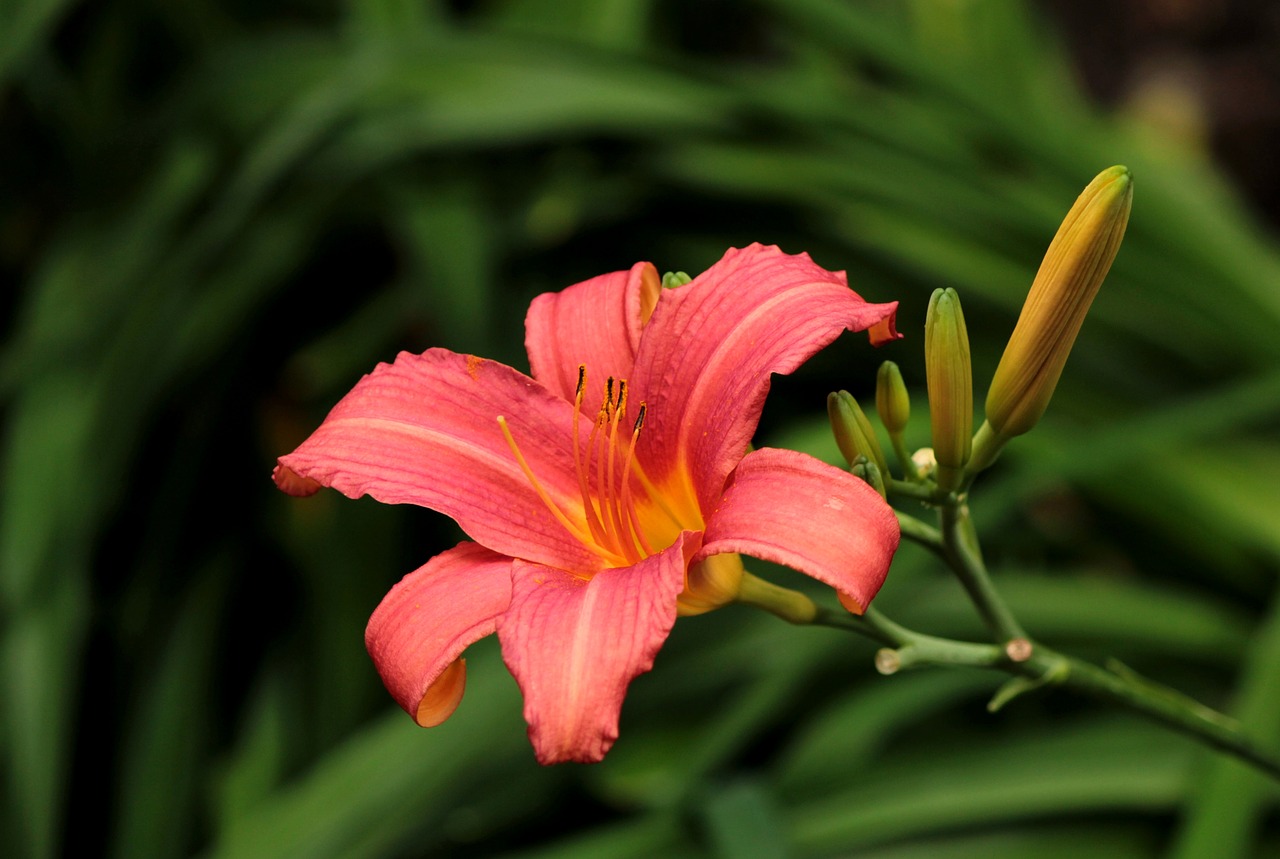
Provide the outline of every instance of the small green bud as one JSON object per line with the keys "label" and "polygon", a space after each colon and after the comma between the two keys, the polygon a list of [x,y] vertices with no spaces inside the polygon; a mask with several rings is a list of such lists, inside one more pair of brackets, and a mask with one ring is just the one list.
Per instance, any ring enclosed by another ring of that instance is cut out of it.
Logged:
{"label": "small green bud", "polygon": [[905,441],[904,432],[909,420],[910,412],[910,397],[897,364],[887,360],[881,366],[877,374],[876,403],[881,420],[888,432],[892,446],[906,478],[911,481],[917,481],[920,476],[912,460]]}
{"label": "small green bud", "polygon": [[850,465],[854,465],[859,457],[864,457],[876,466],[881,476],[888,474],[886,461],[873,427],[858,403],[846,390],[829,394],[827,399],[828,413],[834,435],[843,456]]}
{"label": "small green bud", "polygon": [[887,497],[887,492],[884,482],[883,475],[876,463],[865,456],[859,456],[852,465],[851,471],[854,475],[868,484],[883,497]]}
{"label": "small green bud", "polygon": [[876,404],[878,413],[883,424],[890,434],[902,433],[908,423],[910,412],[910,398],[898,366],[893,361],[885,361],[877,372]]}
{"label": "small green bud", "polygon": [[959,487],[963,469],[970,456],[973,430],[973,405],[971,363],[967,332],[959,299],[954,289],[936,289],[931,298],[926,316],[925,347],[926,372],[934,453],[937,463],[937,483],[941,489],[949,491]]}
{"label": "small green bud", "polygon": [[688,274],[682,271],[676,272],[668,272],[663,275],[661,283],[663,288],[676,288],[686,285],[691,282],[693,278]]}

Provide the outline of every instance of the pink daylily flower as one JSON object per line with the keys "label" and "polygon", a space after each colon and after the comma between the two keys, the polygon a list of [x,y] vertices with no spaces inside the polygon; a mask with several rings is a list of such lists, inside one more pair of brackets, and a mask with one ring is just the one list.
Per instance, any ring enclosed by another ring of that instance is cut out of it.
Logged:
{"label": "pink daylily flower", "polygon": [[900,535],[894,514],[875,491],[846,472],[794,451],[749,448],[773,373],[789,373],[845,330],[869,330],[874,344],[893,338],[896,303],[869,304],[848,288],[846,276],[769,246],[734,249],[689,285],[663,290],[653,265],[643,263],[534,299],[525,322],[531,377],[492,361],[435,348],[420,355],[404,353],[360,380],[297,451],[281,458],[273,476],[282,491],[305,496],[326,485],[347,495],[429,507],[455,519],[470,538],[406,576],[377,606],[366,631],[366,645],[391,695],[422,726],[438,725],[454,712],[465,686],[464,648],[496,631],[505,661],[523,693],[530,738],[540,762],[600,761],[615,741],[624,693],[633,678],[649,670],[678,615],[707,611],[734,600],[743,571],[739,553],[784,564],[833,586],[846,606],[861,612],[882,584]]}

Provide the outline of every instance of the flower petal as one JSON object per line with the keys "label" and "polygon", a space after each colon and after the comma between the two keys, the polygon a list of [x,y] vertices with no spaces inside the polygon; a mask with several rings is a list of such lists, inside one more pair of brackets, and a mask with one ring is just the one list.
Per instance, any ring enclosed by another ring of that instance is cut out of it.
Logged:
{"label": "flower petal", "polygon": [[447,719],[461,699],[465,678],[465,663],[459,656],[468,645],[495,631],[497,619],[508,607],[511,596],[511,559],[490,551],[474,543],[465,542],[437,556],[394,586],[375,610],[366,629],[364,642],[390,695],[423,727],[435,726]]}
{"label": "flower petal", "polygon": [[838,589],[846,606],[860,614],[879,590],[899,542],[900,532],[895,514],[875,490],[849,473],[797,452],[764,448],[748,454],[734,471],[719,507],[709,519],[702,549],[694,561],[719,553],[738,552],[794,568]]}
{"label": "flower petal", "polygon": [[632,384],[633,401],[647,401],[647,421],[637,454],[652,480],[675,493],[672,482],[690,473],[703,514],[711,511],[729,473],[747,449],[756,428],[773,373],[788,374],[845,330],[864,330],[879,325],[882,332],[890,328],[897,303],[869,304],[848,288],[844,272],[830,272],[814,264],[807,254],[788,256],[775,247],[754,246],[729,250],[723,259],[686,286],[664,292],[640,341]]}
{"label": "flower petal", "polygon": [[531,379],[502,364],[434,348],[419,356],[401,352],[394,364],[382,364],[362,379],[334,408],[318,429],[294,452],[281,458],[276,480],[287,477],[286,490],[296,483],[290,474],[330,486],[353,498],[368,494],[385,503],[411,503],[434,509],[455,519],[471,538],[495,552],[579,571],[595,571],[602,563],[552,515],[531,485],[503,436],[496,418],[505,415],[511,433],[551,501],[574,522],[584,522],[581,495],[573,463],[573,407]]}
{"label": "flower petal", "polygon": [[273,470],[272,477],[278,488],[289,495],[297,497],[307,497],[314,494],[323,487],[318,481],[300,476],[285,466],[277,464]]}
{"label": "flower petal", "polygon": [[567,761],[594,762],[601,760],[617,738],[619,714],[627,686],[634,677],[650,669],[676,618],[676,599],[683,586],[688,557],[698,547],[697,535],[685,532],[671,547],[631,567],[605,569],[587,581],[551,568],[515,561],[511,607],[499,620],[498,631],[505,662],[522,690],[530,737],[539,761],[545,764]]}
{"label": "flower petal", "polygon": [[[598,380],[602,392],[606,377],[625,378],[630,377],[642,326],[652,310],[662,283],[653,264],[641,261],[628,270],[602,275],[555,293],[547,293],[534,298],[526,317],[526,345],[533,377],[571,402],[575,399],[579,366],[586,365],[590,379]],[[593,414],[599,405],[599,399],[588,396],[584,408]]]}

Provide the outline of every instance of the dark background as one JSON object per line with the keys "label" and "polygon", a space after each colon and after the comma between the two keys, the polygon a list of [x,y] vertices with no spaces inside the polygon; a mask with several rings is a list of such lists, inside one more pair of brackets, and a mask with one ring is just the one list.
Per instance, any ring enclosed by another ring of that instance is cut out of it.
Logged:
{"label": "dark background", "polygon": [[[1136,717],[1049,692],[985,713],[999,676],[937,669],[878,678],[871,644],[831,630],[798,629],[738,607],[679,623],[652,672],[632,684],[617,746],[602,766],[539,768],[525,739],[518,694],[491,641],[473,648],[465,702],[446,726],[422,732],[391,704],[362,648],[363,623],[389,585],[461,536],[442,516],[329,495],[294,501],[274,491],[268,473],[363,372],[400,350],[444,346],[524,366],[521,317],[532,296],[648,258],[662,270],[702,271],[730,246],[765,240],[842,270],[869,301],[899,300],[902,341],[878,351],[848,336],[774,388],[759,439],[834,459],[822,397],[843,386],[869,404],[877,363],[895,359],[917,392],[912,443],[928,444],[920,334],[930,291],[953,285],[965,301],[979,401],[1047,242],[1076,194],[1099,169],[1125,162],[1136,175],[1131,229],[1042,426],[1012,447],[975,492],[974,509],[996,580],[1032,634],[1091,659],[1112,657],[1240,717],[1263,742],[1280,743],[1280,498],[1280,303],[1277,14],[1271,3],[1096,3],[566,0],[233,3],[53,0],[16,5],[0,22],[0,206],[2,489],[0,500],[0,845],[13,857],[319,856],[1268,856],[1280,851],[1276,787]],[[904,548],[877,605],[900,622],[941,635],[982,636],[958,587],[923,553]],[[801,577],[761,567],[762,574],[804,588]]]}

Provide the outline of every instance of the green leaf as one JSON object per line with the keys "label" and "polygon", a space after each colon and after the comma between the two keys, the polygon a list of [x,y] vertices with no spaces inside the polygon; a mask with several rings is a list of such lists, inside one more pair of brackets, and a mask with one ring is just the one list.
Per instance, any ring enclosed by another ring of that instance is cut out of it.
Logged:
{"label": "green leaf", "polygon": [[205,765],[202,752],[214,727],[209,721],[211,703],[208,682],[216,656],[215,640],[221,615],[228,570],[227,558],[220,558],[207,565],[190,588],[173,622],[171,633],[158,654],[148,655],[153,670],[143,676],[142,690],[128,719],[129,728],[122,745],[123,770],[116,800],[115,829],[111,856],[142,859],[187,856],[192,845],[188,822],[196,816]]}
{"label": "green leaf", "polygon": [[702,817],[714,855],[730,859],[781,859],[791,854],[780,813],[770,788],[759,780],[747,781],[743,780],[711,788],[703,808]]}

